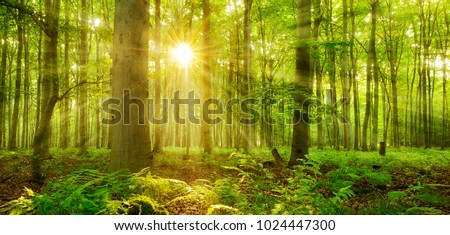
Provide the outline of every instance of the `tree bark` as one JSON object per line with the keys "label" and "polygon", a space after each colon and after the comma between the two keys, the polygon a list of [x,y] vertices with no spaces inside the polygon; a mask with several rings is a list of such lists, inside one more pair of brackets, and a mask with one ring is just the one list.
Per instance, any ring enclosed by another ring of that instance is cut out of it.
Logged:
{"label": "tree bark", "polygon": [[372,121],[372,127],[370,149],[371,151],[377,150],[378,140],[378,121],[379,99],[379,85],[378,66],[376,48],[376,39],[375,34],[376,36],[377,20],[377,11],[379,0],[372,0],[371,5],[371,32],[369,50],[369,57],[371,60],[369,66],[373,67],[372,68],[372,74],[374,83],[373,86],[373,90]]}
{"label": "tree bark", "polygon": [[58,99],[59,92],[58,69],[58,56],[57,52],[58,44],[58,31],[60,7],[60,0],[44,0],[46,15],[45,21],[50,25],[48,32],[49,35],[44,38],[44,54],[42,92],[42,101],[43,107],[41,110],[41,118],[38,125],[38,129],[35,135],[33,145],[32,170],[32,178],[39,183],[43,183],[43,177],[41,169],[42,160],[50,157],[49,151],[50,147],[51,125],[51,121],[54,109]]}
{"label": "tree bark", "polygon": [[[21,92],[22,68],[23,46],[23,24],[24,14],[22,10],[18,10],[17,23],[17,40],[18,46],[16,60],[16,75],[15,88],[14,103],[14,107],[12,117],[12,123],[10,131],[8,146],[8,150],[13,150],[17,148],[17,138],[19,119],[19,112]],[[23,4],[23,0],[21,0],[21,4]]]}
{"label": "tree bark", "polygon": [[350,45],[350,55],[352,66],[351,64],[352,69],[351,74],[351,80],[353,84],[353,88],[354,122],[354,150],[358,150],[360,146],[360,119],[359,96],[359,88],[357,78],[357,73],[358,69],[357,64],[357,59],[355,53],[355,48],[354,43],[355,45],[356,29],[355,17],[354,6],[354,0],[350,0],[350,15],[351,19],[352,35]]}
{"label": "tree bark", "polygon": [[122,119],[118,124],[112,125],[110,129],[111,135],[111,154],[110,171],[115,171],[125,169],[136,172],[150,165],[152,159],[148,120],[148,62],[149,24],[149,5],[147,1],[133,0],[116,0],[115,5],[114,36],[113,53],[113,62],[111,86],[112,86],[112,98],[117,99],[121,101],[117,108],[122,111]]}
{"label": "tree bark", "polygon": [[[160,121],[161,115],[161,75],[162,77],[161,70],[161,0],[155,0],[155,77],[154,81],[155,91],[155,102],[154,111],[156,119]],[[164,137],[163,128],[162,124],[155,124],[155,141],[153,151],[155,153],[163,153],[163,147]]]}
{"label": "tree bark", "polygon": [[[243,53],[244,59],[243,63],[244,85],[241,89],[242,98],[248,98],[246,97],[251,91],[252,82],[251,67],[251,61],[252,57],[251,46],[251,11],[253,0],[245,0],[244,15],[244,44]],[[253,136],[252,129],[253,129],[252,125],[244,124],[242,130],[241,128],[242,134],[242,143],[245,153],[250,153],[252,146],[252,140]]]}
{"label": "tree bark", "polygon": [[[341,55],[341,60],[342,66],[341,71],[341,75],[343,94],[344,103],[343,104],[343,115],[345,120],[343,124],[344,128],[343,127],[344,137],[344,147],[347,151],[351,149],[351,133],[352,133],[351,129],[350,106],[350,97],[351,99],[350,92],[351,86],[350,77],[348,71],[348,45],[344,44]],[[342,34],[344,43],[347,42],[348,26],[348,9],[347,0],[342,0],[343,14],[343,29]]]}
{"label": "tree bark", "polygon": [[[211,30],[210,23],[211,25],[210,13],[211,13],[209,0],[202,0],[203,17],[203,52],[203,63],[202,80],[203,84],[202,88],[203,92],[203,103],[207,100],[212,98],[211,89],[211,63],[212,59],[211,37]],[[213,149],[212,137],[211,132],[211,128],[210,124],[205,122],[205,118],[208,114],[207,115],[208,110],[203,109],[202,128],[202,139],[204,154],[211,154]]]}
{"label": "tree bark", "polygon": [[[69,0],[65,0],[65,20],[64,43],[64,70],[62,82],[61,87],[63,91],[69,89],[70,79],[70,64],[69,56],[70,40],[69,35],[70,17],[69,10],[70,4]],[[62,107],[60,111],[61,118],[60,129],[60,148],[69,148],[70,130],[70,97],[64,97],[62,101]]]}
{"label": "tree bark", "polygon": [[298,160],[306,160],[306,157],[309,153],[309,142],[310,136],[308,110],[309,106],[307,100],[311,92],[311,83],[310,54],[309,43],[311,39],[311,0],[297,0],[297,39],[299,44],[296,49],[296,71],[295,82],[301,90],[298,91],[294,98],[296,102],[300,105],[301,110],[297,109],[294,112],[294,119],[291,154],[289,164],[291,166],[299,163]]}
{"label": "tree bark", "polygon": [[[81,21],[80,44],[80,65],[79,63],[80,71],[80,83],[86,83],[88,74],[87,72],[88,62],[88,46],[87,37],[88,25],[87,4],[87,0],[81,0]],[[88,89],[85,87],[79,87],[80,91],[80,124],[79,129],[80,147],[79,154],[85,154],[87,151],[89,139],[88,130]]]}
{"label": "tree bark", "polygon": [[6,75],[7,60],[8,42],[8,25],[9,21],[7,17],[4,15],[3,26],[2,39],[4,43],[3,43],[1,51],[0,75],[0,150],[5,146],[6,136],[6,109],[5,111],[6,103]]}

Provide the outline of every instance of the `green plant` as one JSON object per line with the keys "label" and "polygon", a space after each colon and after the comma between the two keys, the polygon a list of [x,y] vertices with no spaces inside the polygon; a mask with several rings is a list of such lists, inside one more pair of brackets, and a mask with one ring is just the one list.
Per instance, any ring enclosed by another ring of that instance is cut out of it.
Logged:
{"label": "green plant", "polygon": [[33,202],[35,195],[34,191],[30,189],[25,187],[24,190],[26,194],[25,196],[21,196],[20,198],[10,201],[0,206],[0,214],[21,215],[28,215],[35,214],[36,212],[36,208]]}
{"label": "green plant", "polygon": [[66,215],[81,214],[86,215],[95,214],[104,209],[110,200],[126,198],[133,193],[133,188],[129,186],[134,179],[128,174],[121,172],[107,174],[101,173],[95,170],[81,170],[72,173],[66,177],[53,182],[45,189],[43,194],[36,195],[33,201],[37,214],[54,215]]}

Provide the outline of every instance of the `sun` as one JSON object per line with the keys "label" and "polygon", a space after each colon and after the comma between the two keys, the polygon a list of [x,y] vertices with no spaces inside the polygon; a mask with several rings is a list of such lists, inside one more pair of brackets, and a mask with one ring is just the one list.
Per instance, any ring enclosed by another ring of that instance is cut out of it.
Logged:
{"label": "sun", "polygon": [[175,60],[180,63],[183,67],[187,67],[193,58],[193,52],[191,48],[188,44],[184,43],[180,43],[179,45],[172,50],[172,54]]}

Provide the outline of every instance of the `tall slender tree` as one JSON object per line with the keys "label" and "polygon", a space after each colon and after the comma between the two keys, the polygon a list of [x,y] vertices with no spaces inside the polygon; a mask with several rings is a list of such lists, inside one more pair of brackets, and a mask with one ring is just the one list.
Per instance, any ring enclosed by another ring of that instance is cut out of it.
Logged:
{"label": "tall slender tree", "polygon": [[[161,63],[162,44],[161,39],[161,0],[155,0],[155,76],[154,80],[155,98],[155,102],[154,111],[156,119],[160,120],[161,116],[161,78],[162,74]],[[155,128],[155,141],[154,145],[153,152],[157,153],[161,153],[163,151],[163,147],[164,137],[163,128],[162,124],[157,124]]]}
{"label": "tall slender tree", "polygon": [[[18,47],[17,45],[16,66],[16,76],[15,87],[14,104],[14,108],[12,116],[12,123],[9,136],[8,149],[12,150],[17,148],[17,139],[19,119],[19,111],[22,89],[21,91],[22,71],[23,65],[22,67],[23,47],[24,43],[23,36],[23,28],[24,12],[19,9],[17,19],[17,39]],[[21,5],[25,1],[21,0]]]}
{"label": "tall slender tree", "polygon": [[[211,36],[211,12],[209,0],[202,0],[203,20],[203,61],[202,59],[203,66],[202,77],[202,81],[203,103],[207,100],[212,98],[211,85]],[[210,124],[205,122],[205,118],[208,114],[208,110],[203,109],[202,128],[202,141],[205,154],[212,154],[213,145]]]}
{"label": "tall slender tree", "polygon": [[289,164],[290,165],[298,164],[298,160],[305,160],[309,152],[310,131],[308,110],[309,106],[307,101],[311,92],[312,79],[311,78],[309,41],[311,40],[311,0],[297,0],[297,36],[298,44],[296,50],[296,66],[295,81],[299,89],[294,98],[296,102],[301,106],[301,110],[297,108],[294,112],[294,119],[291,154]]}

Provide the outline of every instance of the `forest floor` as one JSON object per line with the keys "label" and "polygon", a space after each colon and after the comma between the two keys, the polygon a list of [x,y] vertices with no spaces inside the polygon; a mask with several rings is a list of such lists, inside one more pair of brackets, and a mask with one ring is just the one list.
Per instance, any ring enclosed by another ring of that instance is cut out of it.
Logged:
{"label": "forest floor", "polygon": [[[341,214],[399,214],[410,208],[408,214],[418,210],[417,214],[435,214],[437,209],[440,214],[450,215],[450,152],[433,149],[428,150],[403,148],[399,150],[389,149],[386,156],[380,156],[375,152],[349,152],[312,149],[311,157],[320,162],[320,174],[313,175],[320,186],[322,182],[329,182],[322,187],[318,186],[316,190],[326,198],[332,198],[336,193],[334,186],[341,188],[350,185],[353,192],[347,200],[343,200],[344,211],[332,212]],[[46,182],[42,187],[31,182],[30,151],[0,151],[0,206],[23,195],[25,186],[38,194],[47,187],[48,183],[63,177],[75,171],[83,169],[93,169],[103,172],[107,171],[109,150],[103,149],[91,149],[87,155],[79,156],[76,149],[52,149],[52,159],[45,161],[44,171]],[[159,177],[184,181],[188,184],[192,184],[200,178],[212,182],[225,178],[237,179],[241,176],[235,171],[222,167],[229,165],[230,157],[235,149],[216,149],[213,155],[203,156],[200,149],[196,148],[192,149],[188,159],[184,154],[184,149],[178,148],[166,148],[164,154],[156,155],[153,164],[150,168],[151,174]],[[271,160],[270,149],[254,149],[252,155],[259,164]],[[290,149],[281,147],[277,149],[283,157],[287,158]]]}

